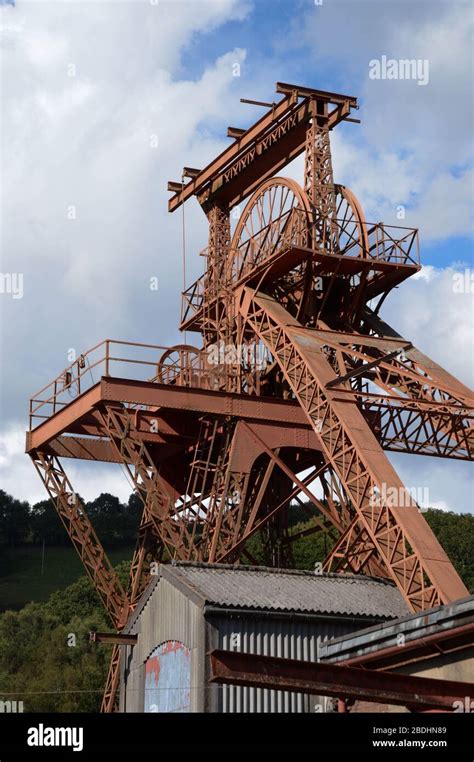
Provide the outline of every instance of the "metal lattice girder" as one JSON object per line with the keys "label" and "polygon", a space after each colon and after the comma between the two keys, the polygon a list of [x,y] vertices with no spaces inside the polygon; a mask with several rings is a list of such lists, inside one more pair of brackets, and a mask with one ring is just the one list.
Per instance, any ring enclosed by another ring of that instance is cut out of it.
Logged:
{"label": "metal lattice girder", "polygon": [[[331,240],[331,218],[336,217],[336,197],[333,173],[327,113],[328,113],[327,104],[320,103],[321,112],[319,118],[315,116],[307,130],[306,137],[304,177],[304,188],[312,204],[316,228],[316,240],[312,242],[316,248],[323,240],[327,246]],[[315,111],[318,111],[318,104],[314,103]]]}
{"label": "metal lattice girder", "polygon": [[[338,516],[325,507],[278,455],[281,448],[292,448],[297,444],[291,431],[270,425],[254,423],[249,427],[243,420],[232,425],[232,433],[222,450],[221,461],[215,468],[216,477],[210,490],[209,504],[203,508],[205,515],[199,549],[199,557],[209,562],[238,557],[244,545],[243,538],[247,541],[254,533],[269,523],[289,505],[290,500],[297,497],[298,492],[304,492],[326,518],[326,525],[341,527]],[[268,500],[270,479],[275,480],[274,466],[281,472],[290,486],[297,485],[296,489],[291,489],[284,500],[278,501],[272,494],[271,505],[265,513],[264,506]],[[316,455],[320,455],[315,435],[306,444],[313,447]],[[261,460],[261,454],[268,455],[268,459]]]}
{"label": "metal lattice girder", "polygon": [[186,543],[186,538],[189,534],[185,522],[178,523],[172,520],[174,512],[174,503],[179,495],[161,476],[146,444],[140,439],[135,436],[130,412],[123,406],[109,405],[101,416],[103,426],[129,474],[135,488],[147,508],[149,520],[153,523],[158,537],[172,557],[182,557]]}
{"label": "metal lattice girder", "polygon": [[[324,460],[322,453],[316,453],[323,463],[303,479],[299,478],[279,456],[279,450],[274,450],[262,439],[266,433],[264,427],[242,423],[242,429],[239,440],[248,446],[244,433],[247,432],[259,446],[270,458],[266,475],[267,480],[261,486],[257,495],[253,498],[251,490],[247,493],[246,510],[239,514],[241,529],[235,533],[235,540],[241,536],[247,539],[258,529],[262,528],[274,517],[282,515],[282,510],[288,507],[292,499],[300,503],[299,494],[304,494],[319,512],[320,517],[315,528],[311,528],[297,535],[288,535],[285,539],[289,545],[298,537],[314,531],[324,531],[334,537],[334,530],[339,534],[344,533],[344,522],[357,523],[357,519],[352,520],[345,496],[337,483],[330,464]],[[382,577],[390,576],[388,572],[366,532],[362,539],[364,544],[358,542],[356,550],[345,561],[345,569],[357,573],[364,569],[365,573]],[[294,487],[281,502],[271,493],[269,513],[262,517],[259,510],[270,477],[275,478],[275,470],[281,472]],[[315,496],[314,490],[308,487],[318,478],[324,493],[324,502]],[[244,521],[250,513],[250,517],[244,530]],[[234,551],[242,544],[236,543]],[[259,479],[254,484],[259,487]],[[331,492],[335,493],[336,503]]]}
{"label": "metal lattice girder", "polygon": [[[200,557],[210,562],[214,561],[217,555],[232,542],[236,516],[244,503],[250,471],[250,463],[244,464],[236,451],[236,447],[240,437],[236,430],[240,424],[231,423],[226,429],[226,437],[220,450],[218,460],[214,466],[213,480],[204,522],[200,546]],[[256,457],[256,453],[251,453],[251,460]]]}
{"label": "metal lattice girder", "polygon": [[[426,374],[427,378],[433,383],[433,392],[438,388],[441,390],[445,390],[457,400],[463,400],[466,402],[473,400],[473,393],[471,389],[462,383],[455,377],[413,346],[413,349],[408,353],[411,357],[414,367],[418,369],[421,374]],[[404,338],[372,311],[367,306],[363,315],[363,320],[366,326],[378,336],[382,337],[395,339],[401,342],[407,342]]]}
{"label": "metal lattice girder", "polygon": [[[150,551],[154,561],[161,560],[163,546],[157,538],[149,514],[148,506],[144,505],[137,541],[130,569],[128,588],[129,609],[127,618],[132,613],[151,578],[151,570],[150,565],[146,564],[146,558]],[[121,655],[120,644],[115,643],[113,647],[101,707],[101,712],[110,713],[118,710],[117,692],[119,683],[120,671],[120,659]]]}
{"label": "metal lattice girder", "polygon": [[349,572],[357,574],[362,572],[372,576],[389,577],[390,573],[384,564],[384,560],[379,555],[377,549],[358,516],[354,516],[347,528],[335,544],[323,563],[323,569],[327,572]]}
{"label": "metal lattice girder", "polygon": [[[383,448],[420,454],[472,460],[474,456],[472,429],[474,421],[474,398],[470,390],[417,350],[402,337],[380,336],[365,336],[356,332],[341,332],[329,330],[314,330],[313,339],[327,354],[332,353],[337,359],[338,376],[327,384],[327,389],[337,389],[339,393],[357,398],[365,417],[372,425]],[[371,390],[362,388],[361,381],[371,384]]]}
{"label": "metal lattice girder", "polygon": [[[241,202],[264,179],[273,175],[304,151],[306,131],[309,122],[316,112],[314,104],[328,104],[332,107],[327,117],[330,130],[348,117],[352,108],[357,108],[357,98],[351,96],[295,86],[290,89],[285,86],[285,97],[273,107],[185,186],[169,187],[175,194],[170,198],[168,208],[171,213],[194,194],[202,204],[214,200],[225,201],[230,207]],[[282,92],[281,86],[276,92]]]}
{"label": "metal lattice girder", "polygon": [[[316,531],[331,532],[339,521],[339,514],[337,510],[325,496],[327,504],[322,503],[307,487],[318,478],[321,479],[327,469],[326,463],[316,465],[309,474],[300,480],[287,465],[282,462],[277,451],[268,450],[269,458],[267,464],[263,463],[260,471],[253,475],[252,484],[247,493],[245,504],[245,510],[241,517],[243,526],[237,528],[232,548],[216,559],[221,563],[237,559],[251,536],[263,528],[265,524],[287,508],[293,500],[305,506],[299,498],[299,494],[304,492],[322,515],[318,518],[314,519],[315,529],[308,529],[307,534]],[[270,482],[275,472],[279,467],[292,482],[295,486],[280,502],[270,495],[269,508],[264,514],[261,510]],[[288,539],[291,543],[298,535],[293,535]],[[325,513],[331,513],[329,520]]]}
{"label": "metal lattice girder", "polygon": [[[338,476],[378,554],[413,610],[429,608],[467,595],[467,590],[413,501],[406,498],[406,490],[381,448],[355,402],[325,386],[337,376],[314,338],[312,329],[304,328],[283,309],[275,300],[246,288],[241,299],[241,312],[257,336],[261,339],[278,362],[288,383],[319,436],[324,452]],[[377,498],[389,488],[392,494],[403,494],[406,501],[403,508]]]}
{"label": "metal lattice girder", "polygon": [[130,611],[134,609],[142,593],[150,580],[150,565],[145,562],[148,556],[154,561],[161,560],[164,548],[163,544],[160,539],[155,530],[154,523],[150,515],[149,507],[145,503],[138,532],[138,536],[131,564],[128,587],[127,593],[130,601]]}
{"label": "metal lattice girder", "polygon": [[115,644],[112,649],[111,660],[110,662],[100,711],[103,713],[110,713],[117,710],[117,691],[119,683],[120,673],[120,645]]}
{"label": "metal lattice girder", "polygon": [[224,268],[230,245],[230,224],[229,209],[216,204],[212,204],[207,211],[207,216],[209,224],[209,233],[207,255],[208,272],[207,270],[209,293],[217,295],[224,276]]}
{"label": "metal lattice girder", "polygon": [[37,451],[31,457],[59,516],[68,533],[81,560],[114,625],[119,628],[125,623],[129,609],[129,601],[116,573],[101,544],[86,513],[85,508],[74,491],[60,461],[56,458]]}
{"label": "metal lattice girder", "polygon": [[[146,558],[150,552],[154,561],[161,560],[163,546],[156,536],[147,505],[144,505],[142,516],[139,528],[137,541],[130,568],[128,587],[127,591],[129,603],[126,621],[135,608],[140,598],[151,578],[151,567],[146,562]],[[113,645],[105,687],[100,710],[103,714],[118,711],[118,698],[117,694],[120,676],[121,656],[120,646],[123,642],[118,642]]]}
{"label": "metal lattice girder", "polygon": [[[241,548],[240,540],[243,533],[249,536],[254,532],[249,517],[261,528],[265,522],[255,509],[255,504],[247,502],[246,493],[250,475],[258,481],[252,470],[257,457],[267,449],[258,435],[263,436],[275,447],[312,447],[318,454],[319,442],[311,430],[305,432],[293,427],[283,428],[270,422],[264,424],[254,423],[250,430],[243,421],[211,419],[204,423],[203,433],[193,448],[193,457],[188,466],[188,483],[184,495],[163,476],[163,468],[159,471],[149,447],[135,436],[134,417],[127,408],[114,403],[107,406],[105,412],[98,413],[102,421],[103,430],[109,437],[117,458],[127,469],[135,488],[145,504],[144,522],[172,557],[185,560],[196,559],[210,561]],[[284,469],[297,484],[297,477],[283,464]],[[305,490],[314,503],[318,502],[311,492]],[[332,513],[332,524],[338,524],[337,516]],[[143,555],[144,549],[139,547],[139,552]]]}

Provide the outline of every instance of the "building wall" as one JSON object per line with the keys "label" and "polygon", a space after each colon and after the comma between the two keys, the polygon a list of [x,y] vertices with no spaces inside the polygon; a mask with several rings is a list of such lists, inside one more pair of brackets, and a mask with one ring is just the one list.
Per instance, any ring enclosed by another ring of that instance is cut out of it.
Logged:
{"label": "building wall", "polygon": [[474,684],[474,647],[470,649],[463,649],[454,653],[423,660],[416,663],[396,670],[401,673],[414,675],[428,678],[450,680]]}
{"label": "building wall", "polygon": [[[449,680],[468,683],[464,704],[456,708],[458,712],[468,711],[472,700],[474,702],[474,695],[472,695],[472,684],[474,684],[474,647],[468,650],[464,649],[444,656],[432,657],[391,670],[398,673],[434,679]],[[405,713],[411,711],[404,707],[393,705],[358,701],[354,705],[351,712],[400,712]],[[474,703],[470,710],[474,712]]]}
{"label": "building wall", "polygon": [[[121,667],[120,711],[131,712],[144,712],[145,705],[146,664],[160,645],[168,643],[178,643],[189,649],[190,667],[190,712],[203,711],[204,665],[204,621],[201,609],[176,589],[162,577],[135,622],[127,631],[133,634],[138,634],[138,642],[133,648],[128,646],[123,649]],[[171,684],[173,682],[167,669],[166,686],[170,689],[179,689],[182,685],[182,666],[181,662],[175,666],[181,673],[176,675],[176,686]],[[161,702],[157,702],[157,712]]]}
{"label": "building wall", "polygon": [[[313,661],[318,661],[318,649],[321,642],[363,628],[367,624],[348,619],[337,619],[321,618],[305,621],[299,618],[277,618],[273,616],[228,613],[221,615],[215,613],[207,618],[207,651],[217,648],[255,654]],[[323,697],[297,693],[241,686],[223,685],[210,685],[208,693],[206,711],[217,712],[321,712],[332,711],[332,699]]]}
{"label": "building wall", "polygon": [[[209,685],[209,659],[207,655],[212,649],[237,650],[242,652],[306,660],[318,660],[318,648],[323,641],[367,627],[370,621],[348,617],[294,617],[267,612],[253,613],[203,609],[175,587],[166,578],[161,577],[145,604],[126,632],[138,635],[137,645],[123,647],[121,662],[120,711],[127,712],[161,711],[222,712],[319,712],[332,711],[332,699],[316,696],[240,686]],[[176,696],[163,695],[168,691],[178,691]],[[186,692],[189,683],[189,700]],[[161,661],[164,654],[166,662]]]}

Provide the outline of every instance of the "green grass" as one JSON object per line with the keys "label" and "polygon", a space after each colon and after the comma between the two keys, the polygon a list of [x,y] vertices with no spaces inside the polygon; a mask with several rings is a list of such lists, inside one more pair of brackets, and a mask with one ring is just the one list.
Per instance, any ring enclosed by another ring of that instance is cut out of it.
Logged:
{"label": "green grass", "polygon": [[[39,602],[46,601],[52,592],[65,588],[85,573],[84,568],[77,554],[72,547],[58,546],[45,547],[44,568],[42,574],[42,547],[22,546],[14,549],[2,547],[0,551],[0,611],[8,609],[18,610],[31,601]],[[130,560],[133,553],[133,546],[114,549],[107,554],[114,566],[124,560]]]}

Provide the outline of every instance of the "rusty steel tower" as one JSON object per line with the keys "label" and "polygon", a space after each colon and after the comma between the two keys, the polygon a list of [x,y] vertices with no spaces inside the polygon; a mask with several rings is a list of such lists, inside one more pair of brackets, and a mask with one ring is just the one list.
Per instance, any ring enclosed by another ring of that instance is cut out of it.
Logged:
{"label": "rusty steel tower", "polygon": [[[210,223],[204,275],[183,292],[182,330],[196,333],[196,343],[168,347],[107,340],[85,353],[31,399],[27,450],[118,632],[123,628],[150,577],[150,562],[174,559],[219,562],[254,561],[247,542],[258,531],[267,566],[292,566],[292,543],[302,535],[291,530],[288,519],[293,504],[314,504],[309,531],[327,533],[333,545],[323,565],[325,571],[363,573],[392,579],[414,612],[466,596],[466,588],[383,451],[473,460],[473,393],[384,322],[379,311],[390,290],[419,270],[417,230],[366,222],[360,203],[348,188],[334,183],[329,134],[341,121],[358,122],[351,115],[357,98],[278,82],[279,102],[266,105],[265,115],[247,129],[228,128],[232,143],[204,169],[184,168],[182,183],[169,183],[171,213],[195,195]],[[120,582],[63,468],[67,457],[121,463],[144,505],[127,591]],[[103,705],[105,712],[113,710],[119,672],[119,636],[114,648]],[[302,184],[277,174],[291,161],[304,152]]]}

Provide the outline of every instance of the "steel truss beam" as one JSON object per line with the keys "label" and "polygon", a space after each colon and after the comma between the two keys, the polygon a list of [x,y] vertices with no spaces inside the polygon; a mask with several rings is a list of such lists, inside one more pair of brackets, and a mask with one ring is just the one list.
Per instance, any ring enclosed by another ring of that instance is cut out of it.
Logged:
{"label": "steel truss beam", "polygon": [[335,377],[334,371],[312,335],[311,329],[305,329],[271,298],[254,292],[247,288],[242,291],[241,314],[278,362],[289,385],[319,436],[325,455],[340,479],[361,523],[373,544],[378,557],[387,569],[413,610],[424,609],[465,596],[467,591],[445,553],[411,499],[406,497],[406,507],[392,506],[378,498],[391,488],[391,494],[406,495],[406,490],[386,457],[355,402],[326,387]]}
{"label": "steel truss beam", "polygon": [[[88,421],[87,434],[101,434],[101,424],[94,412],[111,403],[135,406],[134,414],[139,424],[139,433],[142,438],[145,433],[151,431],[150,421],[154,419],[160,408],[176,412],[182,418],[186,413],[205,414],[248,419],[272,421],[284,426],[306,426],[306,422],[295,403],[279,399],[253,396],[237,393],[227,393],[201,388],[169,385],[132,379],[115,378],[110,377],[102,377],[101,381],[73,401],[42,424],[27,433],[26,449],[28,453],[41,449],[62,434],[80,428],[82,420]],[[181,424],[184,428],[184,433],[189,428],[186,422]]]}
{"label": "steel truss beam", "polygon": [[333,237],[333,228],[332,221],[336,215],[336,197],[333,173],[329,134],[328,109],[327,103],[321,102],[314,102],[314,109],[315,115],[306,133],[304,179],[304,188],[311,202],[315,224],[313,245],[315,249],[323,249],[329,245]]}
{"label": "steel truss beam", "polygon": [[142,499],[147,510],[145,522],[151,521],[159,538],[172,557],[183,547],[187,533],[185,525],[178,526],[170,520],[172,513],[172,507],[178,496],[177,492],[161,477],[147,446],[138,438],[134,434],[130,413],[124,406],[108,405],[104,414],[100,414],[104,429],[128,473],[137,493]]}
{"label": "steel truss beam", "polygon": [[[310,482],[306,479],[302,481],[297,477],[293,470],[279,455],[280,449],[294,446],[287,431],[259,424],[248,425],[241,421],[236,424],[222,464],[221,485],[219,489],[212,485],[211,494],[216,496],[214,516],[209,509],[206,517],[200,554],[203,560],[220,562],[237,559],[252,535],[269,525],[288,508],[291,501],[297,499],[300,492],[304,493],[324,517],[318,521],[314,531],[321,529],[328,531],[336,525],[341,532],[340,520],[336,511],[326,507],[306,485]],[[280,473],[287,486],[285,496],[278,499],[271,493],[270,484],[276,477],[276,471]],[[292,543],[292,537],[287,535],[287,544]],[[316,475],[312,471],[310,481],[314,481]],[[315,447],[315,457],[321,456]],[[262,453],[269,457],[262,460]]]}
{"label": "steel truss beam", "polygon": [[[131,569],[131,581],[127,595],[91,524],[83,504],[75,493],[67,476],[58,458],[41,452],[35,452],[31,457],[55,508],[84,566],[85,570],[94,586],[115,628],[120,631],[126,623],[140,592],[133,580],[140,579],[143,561],[140,552],[135,554]],[[102,711],[114,711],[116,692],[119,678],[120,656],[119,645],[114,644],[102,703]]]}
{"label": "steel truss beam", "polygon": [[240,136],[212,162],[187,184],[173,188],[174,194],[169,201],[168,208],[171,213],[194,194],[203,203],[217,200],[231,207],[241,202],[263,180],[273,175],[304,150],[306,133],[309,122],[322,106],[331,104],[335,107],[327,113],[329,129],[348,117],[352,108],[357,108],[356,97],[315,90],[301,89],[295,86],[260,119]]}
{"label": "steel truss beam", "polygon": [[115,627],[120,627],[124,625],[128,615],[129,603],[126,593],[93,528],[83,504],[75,492],[60,462],[57,458],[38,452],[31,457],[55,508],[77,552]]}
{"label": "steel truss beam", "polygon": [[120,674],[120,663],[121,653],[119,644],[114,644],[112,649],[111,660],[109,666],[104,693],[101,705],[101,713],[113,713],[116,709],[116,700]]}
{"label": "steel truss beam", "polygon": [[[366,418],[376,430],[377,437],[385,449],[472,460],[474,456],[474,443],[472,435],[474,419],[474,398],[469,390],[401,337],[365,336],[355,332],[341,332],[325,330],[315,330],[310,334],[325,353],[331,352],[337,355],[339,375],[327,383],[326,388],[356,398]],[[371,383],[372,392],[362,388],[360,381]]]}

